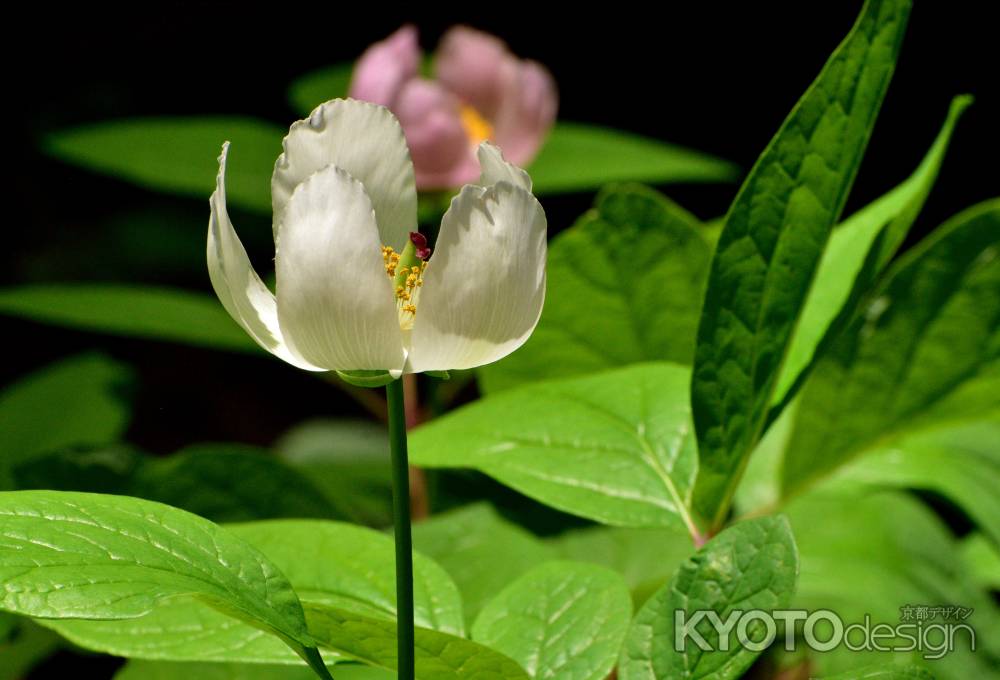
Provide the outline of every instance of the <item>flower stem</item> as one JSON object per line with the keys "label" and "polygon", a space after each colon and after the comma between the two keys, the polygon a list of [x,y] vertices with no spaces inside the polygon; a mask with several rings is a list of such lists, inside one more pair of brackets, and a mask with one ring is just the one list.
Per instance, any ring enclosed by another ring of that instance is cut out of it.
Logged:
{"label": "flower stem", "polygon": [[396,380],[386,385],[392,473],[394,526],[396,561],[396,578],[398,661],[397,680],[414,680],[415,670],[414,661],[414,619],[411,528],[410,513],[408,458],[407,451],[405,402],[402,380]]}

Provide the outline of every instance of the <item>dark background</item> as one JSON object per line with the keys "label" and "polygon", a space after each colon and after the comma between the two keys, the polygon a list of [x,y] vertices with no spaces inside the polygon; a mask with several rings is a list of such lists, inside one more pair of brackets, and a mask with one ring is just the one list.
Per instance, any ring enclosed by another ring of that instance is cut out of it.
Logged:
{"label": "dark background", "polygon": [[[466,4],[453,13],[412,3],[402,8],[372,3],[348,9],[348,3],[276,3],[258,11],[243,3],[150,3],[112,8],[69,9],[40,3],[8,26],[7,107],[15,132],[7,201],[13,203],[0,270],[4,284],[54,280],[139,281],[210,291],[203,256],[208,193],[203,201],[162,196],[63,164],[36,151],[44,132],[75,124],[126,116],[188,114],[241,114],[289,123],[297,117],[286,101],[286,87],[298,74],[353,58],[406,21],[418,24],[427,50],[453,22],[467,23],[502,36],[517,54],[544,62],[553,71],[561,91],[561,117],[622,128],[716,154],[748,169],[855,19],[861,1],[819,3],[662,3],[654,8],[625,5]],[[989,3],[921,2],[914,8],[902,57],[847,210],[857,208],[895,185],[914,169],[939,129],[953,95],[970,91],[978,99],[959,125],[941,175],[914,232],[921,235],[964,207],[998,193],[1000,181],[996,93],[999,58]],[[145,448],[164,453],[191,442],[208,439],[267,443],[291,423],[308,415],[360,412],[328,386],[273,359],[234,356],[165,344],[115,339],[0,318],[0,328],[12,350],[0,370],[4,381],[72,352],[97,348],[139,366],[135,421],[130,437]],[[704,219],[723,214],[737,186],[665,186],[669,195]],[[254,261],[264,264],[271,255],[266,218],[233,214]],[[591,195],[545,198],[551,226],[564,228],[591,203]]]}

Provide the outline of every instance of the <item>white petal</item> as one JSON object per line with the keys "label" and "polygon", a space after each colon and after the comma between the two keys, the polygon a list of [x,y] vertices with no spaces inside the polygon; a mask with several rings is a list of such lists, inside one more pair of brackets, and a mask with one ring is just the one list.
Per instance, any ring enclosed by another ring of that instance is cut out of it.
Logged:
{"label": "white petal", "polygon": [[330,165],[301,183],[289,200],[276,255],[277,296],[278,319],[289,348],[307,361],[334,370],[376,369],[401,369],[405,358],[391,281],[385,273],[372,204],[360,182],[338,167]]}
{"label": "white petal", "polygon": [[227,311],[259,345],[287,362],[304,369],[318,371],[325,370],[294,357],[284,343],[278,322],[275,299],[251,266],[246,252],[234,229],[227,212],[225,186],[225,172],[229,146],[228,142],[223,145],[219,161],[216,189],[210,199],[211,212],[207,242],[207,260],[210,279],[217,295]]}
{"label": "white petal", "polygon": [[471,368],[498,360],[518,348],[531,334],[541,313],[545,289],[546,219],[540,204],[529,192],[506,181],[487,187],[466,186],[454,200],[444,217],[436,247],[426,270],[411,338],[411,350],[407,368],[409,372]]}
{"label": "white petal", "polygon": [[527,172],[504,159],[500,148],[488,142],[482,142],[478,148],[477,155],[481,169],[480,186],[487,187],[502,181],[506,181],[525,190],[530,193],[532,188],[532,182]]}
{"label": "white petal", "polygon": [[276,162],[272,179],[273,227],[277,243],[284,212],[295,188],[314,173],[330,165],[336,165],[363,184],[373,206],[382,243],[400,250],[405,243],[408,232],[416,230],[417,199],[413,166],[401,127],[393,114],[386,108],[365,102],[337,99],[321,105],[314,110],[308,119],[295,122],[283,142],[284,150]]}

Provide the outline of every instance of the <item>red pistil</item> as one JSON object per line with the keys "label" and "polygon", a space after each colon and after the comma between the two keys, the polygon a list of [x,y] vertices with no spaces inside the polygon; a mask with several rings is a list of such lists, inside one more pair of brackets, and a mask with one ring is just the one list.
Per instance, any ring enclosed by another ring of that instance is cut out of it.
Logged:
{"label": "red pistil", "polygon": [[418,232],[410,232],[409,237],[415,248],[416,257],[422,260],[427,260],[431,254],[431,248],[428,247],[426,237],[422,234]]}

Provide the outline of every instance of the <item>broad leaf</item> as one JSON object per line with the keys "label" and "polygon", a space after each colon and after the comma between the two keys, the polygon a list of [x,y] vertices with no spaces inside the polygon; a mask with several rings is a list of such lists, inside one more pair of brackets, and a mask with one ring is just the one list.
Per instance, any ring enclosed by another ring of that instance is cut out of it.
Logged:
{"label": "broad leaf", "polygon": [[209,521],[162,504],[127,497],[51,491],[0,492],[0,584],[0,608],[41,619],[132,619],[152,611],[162,600],[193,597],[265,631],[278,635],[305,659],[315,659],[314,644],[306,626],[301,605],[292,587],[274,564],[254,548]]}
{"label": "broad leaf", "polygon": [[593,190],[610,183],[628,181],[652,183],[732,181],[737,176],[736,168],[731,164],[700,152],[622,131],[579,123],[559,122],[551,131],[539,154],[527,168],[533,180],[533,192],[540,195]]}
{"label": "broad leaf", "polygon": [[191,196],[206,201],[212,190],[218,169],[217,159],[224,141],[230,141],[232,150],[226,181],[228,202],[232,205],[265,213],[271,212],[270,180],[275,160],[282,151],[281,142],[286,130],[269,122],[241,117],[173,117],[114,120],[51,133],[44,140],[43,149],[54,157],[90,170],[112,175],[146,188]]}
{"label": "broad leaf", "polygon": [[632,608],[628,590],[620,576],[603,567],[575,562],[550,562],[532,570],[504,589],[481,611],[472,628],[472,639],[516,659],[532,678],[558,678],[562,680],[604,680],[614,667],[631,618]]}
{"label": "broad leaf", "polygon": [[[303,601],[336,606],[347,617],[354,611],[365,619],[392,620],[395,615],[394,551],[392,539],[382,533],[347,524],[311,521],[270,521],[227,526],[227,532],[262,551],[285,574]],[[154,660],[295,664],[301,661],[277,639],[192,600],[172,600],[162,603],[143,617],[124,621],[50,621],[44,622],[81,647],[121,656]],[[420,625],[436,627],[459,634],[464,628],[458,591],[444,570],[419,553],[414,556],[416,622]],[[323,654],[328,662],[336,660],[340,655],[334,651]]]}
{"label": "broad leaf", "polygon": [[[38,620],[41,624],[51,629],[81,648],[127,658],[189,662],[226,662],[301,665],[303,661],[278,638],[248,624],[228,616],[200,602],[188,599],[170,599],[160,603],[149,613],[137,618],[118,620]],[[323,656],[328,663],[340,658],[335,654],[324,651]]]}
{"label": "broad leaf", "polygon": [[466,620],[470,625],[485,603],[511,582],[537,565],[555,557],[555,553],[541,541],[522,528],[501,518],[491,506],[484,502],[431,517],[414,525],[412,531],[414,548],[436,560],[452,576],[462,595]]}
{"label": "broad leaf", "polygon": [[794,108],[751,171],[730,209],[712,261],[698,334],[691,388],[691,401],[701,464],[695,497],[696,508],[716,526],[721,525],[750,452],[762,434],[773,393],[789,343],[831,229],[843,208],[892,74],[909,13],[908,0],[868,0],[850,34],[835,51],[820,74]]}
{"label": "broad leaf", "polygon": [[865,455],[843,469],[840,476],[847,479],[879,485],[919,489],[938,493],[962,509],[996,544],[1000,545],[1000,471],[1000,417],[996,419],[948,429],[937,429],[904,438],[890,446]]}
{"label": "broad leaf", "polygon": [[977,419],[985,414],[1000,411],[1000,257],[1000,199],[977,205],[954,217],[900,261],[873,294],[868,306],[830,347],[802,391],[796,421],[784,460],[783,485],[787,494],[833,470],[868,449],[883,445],[891,438],[922,427]]}
{"label": "broad leaf", "polygon": [[49,284],[0,289],[0,313],[55,325],[127,336],[169,341],[210,348],[253,352],[258,350],[257,346],[229,316],[214,296],[173,289],[128,286],[116,284]]}
{"label": "broad leaf", "polygon": [[603,565],[620,573],[631,591],[634,604],[641,605],[669,579],[679,564],[693,552],[691,537],[685,533],[677,530],[610,527],[596,526],[570,530],[549,541],[560,558]]}
{"label": "broad leaf", "polygon": [[962,113],[972,102],[971,96],[961,96],[953,100],[943,127],[918,168],[901,184],[847,219],[834,230],[825,249],[793,336],[772,400],[772,405],[780,407],[813,358],[822,340],[837,332],[837,317],[849,317],[859,297],[900,246],[923,205],[936,179],[955,126]]}
{"label": "broad leaf", "polygon": [[[529,676],[511,659],[498,652],[469,640],[418,627],[415,631],[415,656],[416,676],[422,680],[528,680]],[[321,644],[338,651],[350,658],[391,670],[396,670],[397,652],[397,634],[395,622],[378,618],[370,618],[329,607],[308,604],[306,608],[310,629]]]}
{"label": "broad leaf", "polygon": [[[267,555],[286,575],[303,601],[330,605],[367,616],[394,620],[396,615],[394,543],[392,538],[378,531],[340,522],[295,520],[277,520],[233,525],[226,528]],[[416,552],[413,559],[415,620],[417,625],[457,635],[464,633],[461,601],[457,587],[446,572],[430,559]]]}
{"label": "broad leaf", "polygon": [[[134,660],[128,663],[114,676],[114,680],[308,680],[313,677],[309,669],[275,665],[228,663],[195,663],[161,662]],[[392,680],[395,676],[384,670],[355,664],[339,664],[331,669],[337,680]]]}
{"label": "broad leaf", "polygon": [[411,458],[415,464],[430,467],[473,467],[537,500],[567,512],[617,526],[678,527],[694,535],[698,534],[688,506],[697,464],[687,401],[688,369],[671,363],[637,365],[592,376],[533,384],[491,395],[418,428],[410,437]]}
{"label": "broad leaf", "polygon": [[[770,611],[786,608],[791,600],[798,570],[796,546],[788,522],[782,517],[765,517],[738,523],[717,535],[681,565],[669,583],[648,601],[633,620],[622,654],[618,672],[622,680],[696,679],[727,680],[740,677],[761,651],[740,644],[736,637],[737,626],[732,626],[727,650],[723,651],[720,637],[706,617],[693,623],[697,611],[712,611],[725,623],[734,612],[754,610]],[[702,651],[693,635],[686,637],[675,630],[678,614],[683,613],[692,630],[711,646],[711,651]],[[756,619],[745,629],[749,639],[758,642],[766,637],[763,624]],[[682,651],[676,650],[677,638],[684,642]]]}
{"label": "broad leaf", "polygon": [[703,234],[704,228],[695,218],[658,193],[641,187],[622,187],[601,193],[593,210],[555,238],[549,248],[545,307],[538,325],[525,345],[502,361],[478,369],[482,388],[488,392],[544,379],[586,374],[634,363],[663,360],[690,364],[711,248]]}
{"label": "broad leaf", "polygon": [[125,366],[100,355],[82,355],[55,363],[31,374],[6,388],[0,395],[0,489],[11,484],[10,474],[13,469],[43,454],[72,447],[98,446],[115,441],[124,431],[130,415],[125,399],[125,391],[132,379],[131,371]]}

